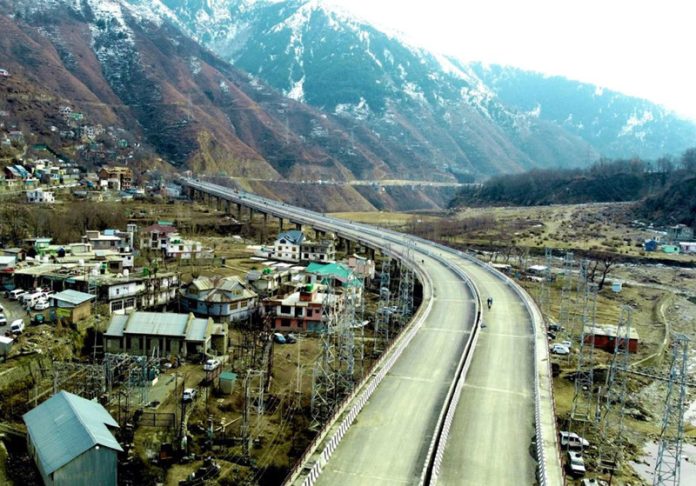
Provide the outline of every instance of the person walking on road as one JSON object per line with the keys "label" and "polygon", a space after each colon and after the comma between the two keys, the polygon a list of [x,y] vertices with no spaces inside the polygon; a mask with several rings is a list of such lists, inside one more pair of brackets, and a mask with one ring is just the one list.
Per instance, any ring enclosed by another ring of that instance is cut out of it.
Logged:
{"label": "person walking on road", "polygon": [[487,300],[487,305],[489,310],[491,309],[493,302],[492,296],[491,298],[490,296]]}

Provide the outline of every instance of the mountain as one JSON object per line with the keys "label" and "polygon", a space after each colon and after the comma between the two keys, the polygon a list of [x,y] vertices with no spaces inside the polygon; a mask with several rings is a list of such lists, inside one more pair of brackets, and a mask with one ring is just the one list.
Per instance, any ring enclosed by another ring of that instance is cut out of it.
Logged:
{"label": "mountain", "polygon": [[574,81],[558,76],[550,76],[509,67],[474,63],[470,67],[482,81],[507,105],[518,110],[537,113],[539,118],[556,124],[588,141],[598,151],[607,158],[635,156],[646,158],[657,158],[666,154],[679,154],[696,143],[696,125],[673,114],[658,105],[642,99],[628,96],[590,84]]}
{"label": "mountain", "polygon": [[[287,98],[260,81],[235,68],[192,40],[147,2],[133,3],[117,0],[0,0],[0,66],[13,74],[0,83],[0,109],[4,115],[3,126],[24,129],[30,141],[46,143],[70,153],[71,147],[105,146],[102,155],[115,154],[116,140],[129,140],[156,161],[159,156],[175,168],[263,179],[329,179],[380,178],[400,168],[401,156],[379,142],[376,136],[361,127],[347,129],[344,121]],[[65,109],[81,116],[68,119]],[[353,137],[361,139],[348,147],[348,141]]]}
{"label": "mountain", "polygon": [[[398,152],[403,166],[390,168],[405,178],[450,179],[518,171],[531,167],[572,166],[585,164],[597,154],[580,137],[531,114],[509,109],[488,89],[468,66],[458,65],[445,58],[411,46],[317,0],[264,1],[226,0],[158,0],[159,9],[168,11],[172,20],[200,42],[231,63],[293,98],[347,121],[348,126],[365,127],[379,138],[380,144]],[[360,140],[362,135],[356,132],[351,139]]]}

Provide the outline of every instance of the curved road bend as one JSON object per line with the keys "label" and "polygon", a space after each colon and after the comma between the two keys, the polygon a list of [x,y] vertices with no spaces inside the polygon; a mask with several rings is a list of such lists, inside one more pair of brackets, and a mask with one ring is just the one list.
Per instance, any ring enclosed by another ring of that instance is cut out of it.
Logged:
{"label": "curved road bend", "polygon": [[449,269],[440,262],[423,256],[425,269],[431,277],[434,291],[434,302],[430,313],[409,345],[376,390],[344,437],[319,477],[318,485],[365,485],[372,484],[389,485],[418,484],[440,411],[453,378],[456,366],[466,343],[474,320],[475,304],[468,287]]}
{"label": "curved road bend", "polygon": [[534,422],[534,355],[531,317],[516,293],[502,281],[474,263],[452,257],[452,261],[465,271],[478,288],[482,302],[491,296],[495,302],[489,312],[484,303],[483,320],[485,328],[481,329],[473,358],[455,414],[440,471],[438,485],[534,485],[536,462],[531,444],[535,433]]}

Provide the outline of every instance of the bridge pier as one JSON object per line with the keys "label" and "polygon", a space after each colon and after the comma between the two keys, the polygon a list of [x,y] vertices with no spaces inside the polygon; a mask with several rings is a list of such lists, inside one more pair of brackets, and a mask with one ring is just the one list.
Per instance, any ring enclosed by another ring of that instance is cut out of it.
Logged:
{"label": "bridge pier", "polygon": [[241,203],[236,203],[236,215],[237,215],[236,219],[241,222],[242,216],[242,207]]}
{"label": "bridge pier", "polygon": [[301,231],[302,231],[302,224],[300,223],[295,223],[295,226],[296,230]]}
{"label": "bridge pier", "polygon": [[280,217],[278,218],[279,222],[279,226],[280,232],[282,232],[284,228],[284,221],[282,217]]}

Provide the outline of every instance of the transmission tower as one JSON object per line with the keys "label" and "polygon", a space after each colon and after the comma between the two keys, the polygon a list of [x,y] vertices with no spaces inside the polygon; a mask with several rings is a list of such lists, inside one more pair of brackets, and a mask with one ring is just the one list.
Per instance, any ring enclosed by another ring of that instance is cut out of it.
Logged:
{"label": "transmission tower", "polygon": [[[574,393],[570,415],[571,421],[570,430],[584,437],[588,424],[596,422],[599,418],[599,410],[594,394],[594,343],[593,330],[595,325],[597,300],[597,285],[593,284],[584,286],[581,322],[581,328],[574,384]],[[588,330],[591,338],[586,340]]]}
{"label": "transmission tower", "polygon": [[325,279],[325,293],[322,303],[322,323],[324,328],[321,333],[321,346],[322,352],[318,361],[314,364],[311,404],[312,423],[310,428],[319,428],[329,419],[336,402],[336,378],[335,373],[337,360],[335,347],[336,315],[336,300],[332,283],[329,279]]}
{"label": "transmission tower", "polygon": [[400,326],[404,326],[407,322],[412,313],[413,301],[413,286],[412,282],[413,278],[413,273],[404,260],[400,260],[400,273],[398,295],[398,300],[396,306]]}
{"label": "transmission tower", "polygon": [[374,320],[374,346],[373,350],[375,356],[381,354],[386,348],[389,342],[389,314],[388,316],[391,295],[390,288],[391,256],[387,253],[383,258],[381,267],[380,280],[379,299]]}
{"label": "transmission tower", "polygon": [[616,331],[614,351],[608,372],[604,395],[604,412],[602,416],[601,441],[598,459],[600,469],[609,470],[613,474],[622,458],[622,450],[619,442],[623,437],[625,406],[627,391],[627,372],[629,368],[629,344],[631,335],[632,317],[632,309],[627,306],[622,306],[620,316]]}
{"label": "transmission tower", "polygon": [[[241,431],[243,450],[244,457],[248,460],[250,456],[249,453],[249,448],[253,439],[253,435],[260,436],[261,426],[261,421],[264,410],[264,396],[265,380],[263,371],[248,369],[244,381],[244,407],[243,411]],[[256,420],[252,431],[252,411],[255,412]]]}
{"label": "transmission tower", "polygon": [[549,314],[551,274],[552,256],[552,251],[548,246],[545,250],[545,268],[543,272],[542,280],[539,293],[539,306],[543,316],[546,319]]}
{"label": "transmission tower", "polygon": [[355,382],[355,341],[356,307],[357,290],[354,286],[354,282],[351,275],[344,288],[343,298],[343,306],[337,314],[336,327],[336,334],[338,353],[338,360],[335,372],[336,394],[336,404],[344,396],[349,394],[353,389]]}
{"label": "transmission tower", "polygon": [[574,255],[572,252],[568,252],[564,255],[563,266],[563,281],[559,307],[559,324],[567,330],[570,330],[570,312],[572,305],[572,303],[570,295],[573,281],[572,278],[572,273],[574,265]]}
{"label": "transmission tower", "polygon": [[672,347],[672,358],[662,423],[658,453],[653,479],[653,485],[680,485],[680,469],[682,449],[684,434],[684,420],[688,366],[688,348],[689,338],[683,335],[678,335],[673,338]]}

